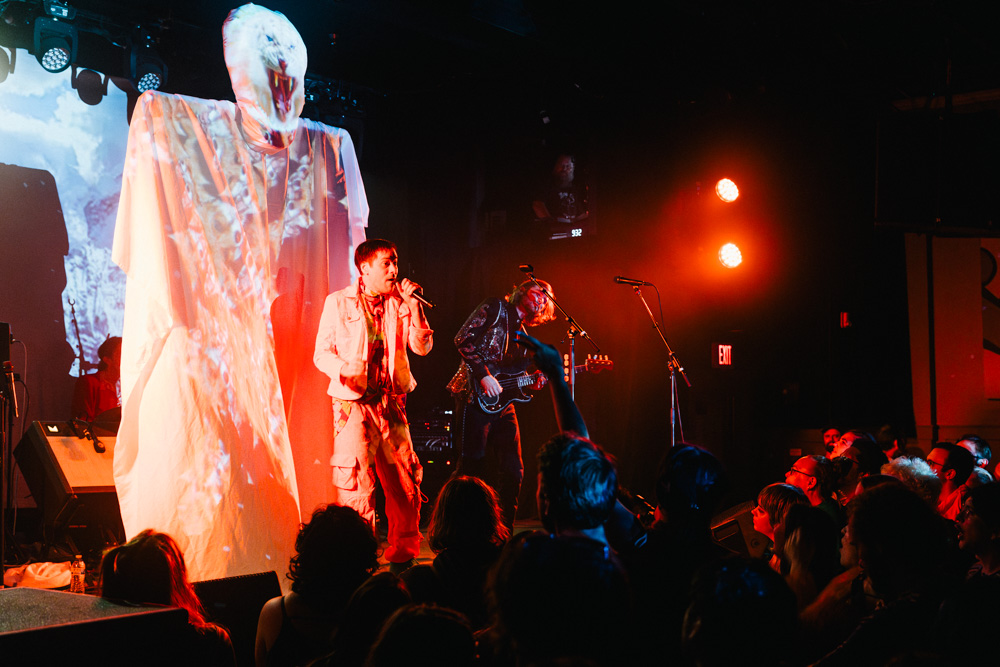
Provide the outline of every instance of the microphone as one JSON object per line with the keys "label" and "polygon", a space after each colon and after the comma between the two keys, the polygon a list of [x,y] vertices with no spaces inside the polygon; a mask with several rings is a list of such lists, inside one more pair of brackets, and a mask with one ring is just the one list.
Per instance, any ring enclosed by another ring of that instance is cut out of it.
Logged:
{"label": "microphone", "polygon": [[412,296],[416,299],[422,304],[429,309],[435,308],[435,304],[423,296],[422,289],[417,291],[413,292]]}
{"label": "microphone", "polygon": [[533,266],[530,264],[523,264],[519,265],[519,270],[524,273],[532,273],[533,271]]}
{"label": "microphone", "polygon": [[649,282],[642,280],[629,278],[621,276],[614,276],[614,282],[633,286],[652,286],[653,284]]}

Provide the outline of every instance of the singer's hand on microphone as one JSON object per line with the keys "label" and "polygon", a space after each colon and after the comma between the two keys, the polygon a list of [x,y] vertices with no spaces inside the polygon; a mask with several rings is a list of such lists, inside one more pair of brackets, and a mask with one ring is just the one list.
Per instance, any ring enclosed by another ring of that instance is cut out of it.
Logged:
{"label": "singer's hand on microphone", "polygon": [[398,290],[403,300],[411,309],[415,310],[419,308],[420,302],[412,295],[421,289],[419,285],[406,278],[404,278],[397,283]]}

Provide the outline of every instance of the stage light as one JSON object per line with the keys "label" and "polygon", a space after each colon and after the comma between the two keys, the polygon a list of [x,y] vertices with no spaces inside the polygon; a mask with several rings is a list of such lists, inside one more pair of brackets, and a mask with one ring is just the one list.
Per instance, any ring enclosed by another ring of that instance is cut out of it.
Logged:
{"label": "stage light", "polygon": [[0,83],[4,82],[9,74],[14,72],[16,61],[16,48],[10,47],[10,56],[4,48],[0,48]]}
{"label": "stage light", "polygon": [[73,66],[71,79],[72,87],[77,90],[80,98],[84,103],[92,106],[100,103],[107,93],[109,79],[107,75],[102,76],[100,73],[87,69],[83,69],[78,72],[76,66]]}
{"label": "stage light", "polygon": [[738,266],[742,263],[742,254],[739,248],[734,243],[727,243],[719,249],[719,260],[726,268],[734,268]]}
{"label": "stage light", "polygon": [[57,18],[40,17],[35,18],[34,29],[34,54],[40,65],[47,71],[54,73],[62,72],[70,66],[76,59],[77,47],[77,31],[73,26],[62,22]]}
{"label": "stage light", "polygon": [[730,203],[736,200],[740,194],[737,185],[731,179],[723,178],[717,182],[715,189],[717,195],[723,202]]}
{"label": "stage light", "polygon": [[167,67],[154,48],[154,39],[144,30],[139,39],[139,43],[129,48],[129,75],[140,94],[148,90],[160,90],[166,81]]}

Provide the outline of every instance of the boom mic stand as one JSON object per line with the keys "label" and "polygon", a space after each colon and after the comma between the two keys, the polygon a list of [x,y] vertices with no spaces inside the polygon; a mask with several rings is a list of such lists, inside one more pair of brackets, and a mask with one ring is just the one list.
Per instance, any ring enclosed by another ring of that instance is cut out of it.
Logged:
{"label": "boom mic stand", "polygon": [[639,285],[633,285],[633,289],[645,308],[655,329],[664,345],[668,355],[668,367],[670,375],[670,389],[671,393],[670,410],[670,438],[671,448],[676,445],[676,426],[678,419],[678,396],[676,378],[678,372],[690,389],[691,384],[678,358],[670,346],[657,320],[654,316],[647,302],[643,296]]}
{"label": "boom mic stand", "polygon": [[529,264],[523,264],[518,267],[523,273],[527,274],[529,278],[553,303],[565,319],[569,325],[567,336],[569,343],[568,382],[572,398],[575,398],[575,347],[576,337],[580,336],[587,340],[594,348],[596,353],[600,353],[600,349],[583,328],[579,326],[575,319],[567,313],[553,296],[544,290],[537,280],[533,273],[533,267]]}

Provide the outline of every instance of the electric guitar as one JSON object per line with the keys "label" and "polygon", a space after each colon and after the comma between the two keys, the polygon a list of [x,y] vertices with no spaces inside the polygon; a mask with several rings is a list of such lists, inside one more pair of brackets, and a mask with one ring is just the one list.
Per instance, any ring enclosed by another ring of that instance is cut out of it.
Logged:
{"label": "electric guitar", "polygon": [[[476,403],[484,411],[491,414],[497,414],[513,402],[529,402],[533,396],[526,393],[522,388],[532,386],[544,374],[540,371],[530,373],[524,371],[519,373],[499,373],[493,374],[501,388],[501,395],[493,397],[486,395],[480,383],[472,381]],[[605,357],[593,357],[589,355],[584,365],[573,366],[576,373],[586,371],[596,373],[605,370],[613,370],[613,361]],[[564,371],[568,380],[568,365]]]}

